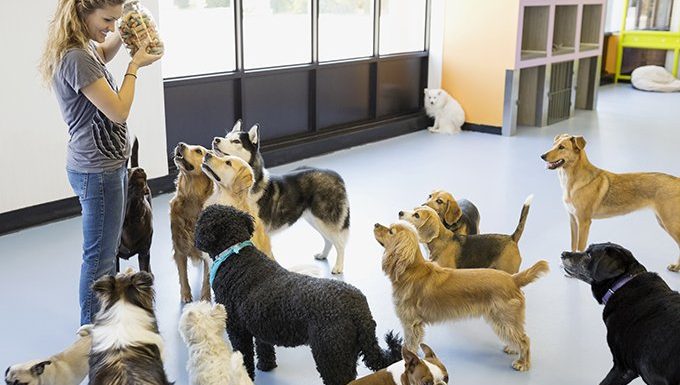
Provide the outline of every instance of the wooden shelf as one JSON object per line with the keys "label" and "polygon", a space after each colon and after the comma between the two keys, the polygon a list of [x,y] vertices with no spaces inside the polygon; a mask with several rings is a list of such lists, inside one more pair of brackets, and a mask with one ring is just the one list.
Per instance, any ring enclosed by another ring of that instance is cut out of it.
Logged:
{"label": "wooden shelf", "polygon": [[[539,57],[543,57],[547,55],[547,41],[550,6],[528,6],[524,8],[521,49],[522,53],[522,60],[526,60]],[[535,56],[539,53],[543,54],[540,56]]]}
{"label": "wooden shelf", "polygon": [[581,32],[580,41],[581,45],[586,44],[594,44],[598,49],[601,38],[602,30],[602,15],[603,7],[599,4],[584,4],[583,8],[581,26]]}
{"label": "wooden shelf", "polygon": [[557,5],[555,9],[554,25],[552,47],[552,55],[558,55],[567,54],[575,52],[577,16],[578,10],[578,5]]}

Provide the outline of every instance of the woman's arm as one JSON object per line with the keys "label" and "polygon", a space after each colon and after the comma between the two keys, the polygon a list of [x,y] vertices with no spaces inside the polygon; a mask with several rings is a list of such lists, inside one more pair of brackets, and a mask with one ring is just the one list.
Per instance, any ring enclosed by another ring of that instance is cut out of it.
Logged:
{"label": "woman's arm", "polygon": [[137,70],[141,67],[149,65],[162,57],[162,55],[152,55],[147,53],[146,48],[148,44],[148,40],[139,46],[140,47],[128,66],[121,86],[119,91],[115,92],[104,77],[100,78],[87,86],[82,88],[81,91],[98,109],[114,122],[123,123],[127,120],[134,97]]}
{"label": "woman's arm", "polygon": [[97,51],[102,60],[106,63],[110,62],[115,56],[119,50],[122,44],[122,40],[119,33],[117,32],[109,33],[104,42],[100,44],[96,44]]}

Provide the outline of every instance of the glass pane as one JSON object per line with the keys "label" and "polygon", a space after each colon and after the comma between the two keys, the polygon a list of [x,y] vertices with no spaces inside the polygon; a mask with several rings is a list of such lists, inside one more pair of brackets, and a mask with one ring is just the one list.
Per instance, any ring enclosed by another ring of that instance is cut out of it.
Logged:
{"label": "glass pane", "polygon": [[243,5],[244,48],[244,68],[258,68],[311,62],[311,6],[309,0],[244,0]]}
{"label": "glass pane", "polygon": [[373,0],[320,0],[319,7],[319,60],[324,61],[372,56],[373,51]]}
{"label": "glass pane", "polygon": [[160,16],[159,20],[161,37],[165,45],[165,54],[162,60],[162,69],[164,78],[172,77],[231,71],[235,69],[235,39],[233,0],[159,0]]}
{"label": "glass pane", "polygon": [[632,0],[629,4],[629,8],[627,14],[626,29],[633,30],[661,30],[666,31],[670,30],[671,18],[671,14],[673,6],[673,0]]}
{"label": "glass pane", "polygon": [[381,4],[380,23],[380,54],[386,54],[403,52],[424,51],[426,0],[382,0]]}

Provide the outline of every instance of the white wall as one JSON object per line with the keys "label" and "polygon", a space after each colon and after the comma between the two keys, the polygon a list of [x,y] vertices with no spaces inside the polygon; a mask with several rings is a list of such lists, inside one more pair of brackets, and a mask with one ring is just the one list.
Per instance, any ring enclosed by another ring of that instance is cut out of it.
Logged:
{"label": "white wall", "polygon": [[[65,171],[65,157],[68,138],[67,128],[61,117],[55,95],[41,86],[37,66],[45,41],[48,23],[56,7],[56,0],[1,0],[0,5],[0,46],[4,52],[0,61],[0,164],[2,168],[2,176],[0,184],[0,213],[61,199],[73,196]],[[160,63],[156,63],[151,66],[140,69],[136,95],[128,125],[132,133],[138,136],[140,141],[140,166],[144,167],[150,178],[167,175],[167,162],[162,78]],[[120,83],[129,59],[126,51],[122,48],[118,55],[107,67]],[[158,0],[145,0],[141,2],[150,9],[154,15],[158,15]]]}
{"label": "white wall", "polygon": [[441,88],[443,52],[444,32],[445,14],[445,0],[432,0],[431,5],[430,38],[430,46],[428,70],[428,88]]}

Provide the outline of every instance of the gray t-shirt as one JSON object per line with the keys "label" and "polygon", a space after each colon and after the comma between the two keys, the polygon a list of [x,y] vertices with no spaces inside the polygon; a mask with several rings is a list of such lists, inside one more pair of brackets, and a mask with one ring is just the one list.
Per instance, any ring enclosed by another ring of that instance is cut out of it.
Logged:
{"label": "gray t-shirt", "polygon": [[[112,76],[103,64],[84,49],[80,48],[75,48],[67,51],[53,78],[53,88],[56,94],[63,117],[67,125],[70,138],[67,149],[67,169],[78,172],[93,173],[115,170],[125,164],[130,153],[129,136],[126,124],[120,124],[109,120],[80,90],[100,78],[105,77],[112,89],[117,92],[118,88]],[[88,49],[95,49],[92,43]]]}

